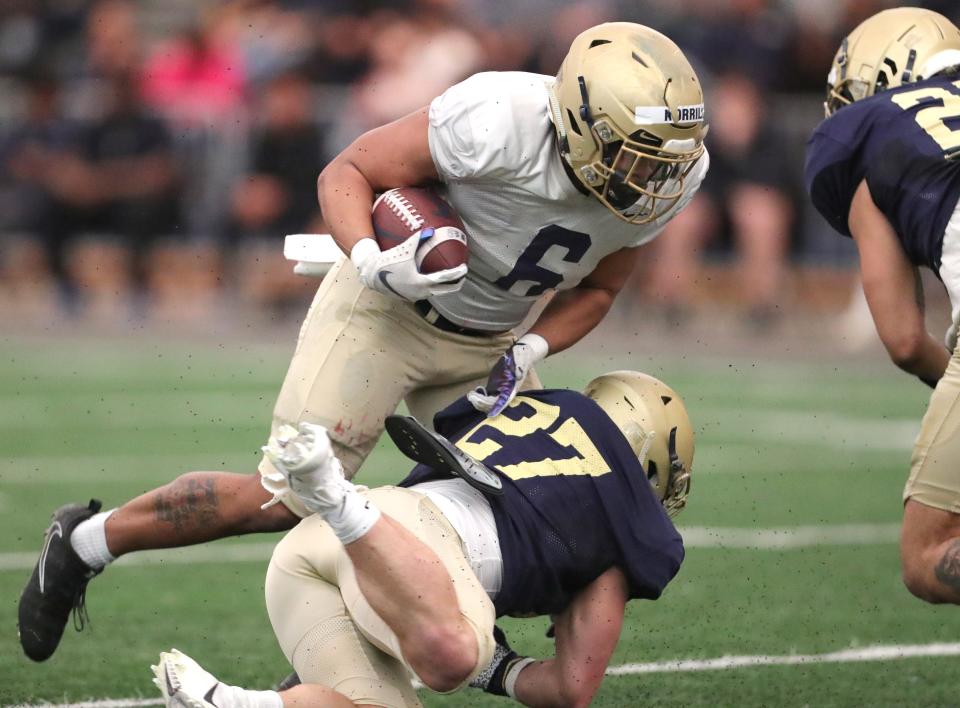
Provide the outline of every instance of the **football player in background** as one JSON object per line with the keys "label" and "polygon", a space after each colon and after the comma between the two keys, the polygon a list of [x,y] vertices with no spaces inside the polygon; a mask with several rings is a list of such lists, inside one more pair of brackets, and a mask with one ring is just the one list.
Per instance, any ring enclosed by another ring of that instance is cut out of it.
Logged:
{"label": "football player in background", "polygon": [[[279,644],[304,683],[285,692],[249,691],[221,683],[180,651],[165,652],[154,672],[168,705],[261,708],[298,705],[420,706],[410,682],[410,671],[430,690],[449,693],[470,685],[532,705],[587,705],[600,685],[621,630],[627,600],[657,599],[684,559],[682,540],[668,517],[682,508],[688,495],[694,440],[684,404],[674,391],[653,377],[621,370],[590,381],[583,394],[561,389],[520,393],[497,417],[487,418],[463,398],[436,416],[437,431],[457,446],[442,446],[481,460],[496,483],[483,492],[439,465],[418,465],[400,485],[362,491],[345,479],[323,427],[302,422],[298,435],[272,440],[265,452],[312,514],[277,545],[266,578],[266,604]],[[556,655],[541,662],[517,655],[494,628],[495,617],[553,615]],[[406,421],[420,452],[442,440]]]}
{"label": "football player in background", "polygon": [[[538,387],[531,368],[544,357],[575,344],[603,318],[633,268],[637,247],[655,237],[695,193],[707,170],[703,93],[693,69],[675,43],[650,28],[630,23],[608,23],[587,30],[575,39],[556,78],[521,72],[480,73],[449,89],[424,109],[361,136],[323,170],[318,182],[319,201],[333,236],[347,255],[325,278],[308,313],[274,411],[272,433],[304,421],[324,425],[347,478],[351,479],[383,431],[384,420],[403,399],[415,416],[425,420],[472,388],[473,405],[495,416],[523,385]],[[269,458],[263,457],[257,475],[192,471],[111,511],[100,512],[100,502],[62,507],[55,513],[39,562],[20,599],[19,636],[26,655],[41,662],[55,651],[71,609],[81,610],[87,582],[117,556],[138,550],[189,545],[237,534],[290,529],[308,512]],[[375,194],[396,187],[437,183],[466,225],[470,265],[426,275],[418,272],[414,259],[417,237],[382,253],[372,235],[371,208]],[[527,333],[516,340],[513,332],[540,297],[553,290],[558,292]]]}
{"label": "football player in background", "polygon": [[[901,538],[902,577],[910,592],[927,601],[960,603],[960,363],[956,337],[960,303],[960,30],[942,15],[920,8],[897,8],[878,13],[860,24],[842,43],[828,76],[827,115],[807,144],[806,181],[813,203],[836,230],[853,238],[859,250],[864,292],[880,337],[894,363],[934,389],[913,452],[911,472],[904,491],[904,519]],[[919,267],[929,267],[945,285],[952,304],[953,324],[948,332],[947,349],[926,331]]]}

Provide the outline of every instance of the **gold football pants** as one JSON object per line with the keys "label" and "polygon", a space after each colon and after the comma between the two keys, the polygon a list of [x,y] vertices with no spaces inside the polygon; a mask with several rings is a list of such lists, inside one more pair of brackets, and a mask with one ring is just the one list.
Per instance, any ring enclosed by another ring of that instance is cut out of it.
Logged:
{"label": "gold football pants", "polygon": [[[304,683],[318,683],[343,693],[356,703],[380,706],[417,706],[421,705],[411,685],[411,672],[404,662],[397,637],[366,601],[359,588],[350,558],[327,524],[317,514],[305,519],[276,546],[267,572],[265,590],[268,613],[280,647]],[[461,614],[476,634],[479,649],[476,667],[465,683],[490,662],[494,649],[493,631],[495,619],[495,608],[466,560],[460,537],[435,505],[424,495],[410,489],[384,487],[362,492],[386,514],[401,524],[438,555],[453,581]]]}
{"label": "gold football pants", "polygon": [[[405,401],[411,414],[429,426],[434,414],[473,388],[484,384],[491,368],[514,340],[512,332],[482,338],[445,332],[424,321],[410,303],[392,298],[362,286],[355,267],[344,258],[324,278],[301,328],[298,343],[274,409],[271,434],[275,434],[281,425],[307,421],[325,426],[347,477],[352,478],[382,433],[385,417],[393,413],[401,401]],[[308,513],[282,476],[264,456],[259,465],[263,486],[301,518]],[[535,372],[531,371],[524,383],[524,389],[541,387]]]}

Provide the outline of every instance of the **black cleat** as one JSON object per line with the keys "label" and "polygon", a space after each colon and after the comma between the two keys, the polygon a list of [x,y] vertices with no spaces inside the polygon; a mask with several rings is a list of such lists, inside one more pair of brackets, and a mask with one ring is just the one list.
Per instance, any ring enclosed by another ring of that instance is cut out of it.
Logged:
{"label": "black cleat", "polygon": [[500,478],[486,466],[459,448],[442,436],[426,428],[414,418],[409,416],[390,415],[386,417],[385,428],[388,434],[401,452],[410,459],[424,464],[438,471],[452,474],[460,477],[480,491],[489,494],[498,495],[503,494],[503,484]]}
{"label": "black cleat", "polygon": [[84,563],[72,548],[70,537],[77,525],[99,512],[102,503],[98,500],[92,499],[87,507],[77,504],[65,505],[53,513],[51,526],[47,529],[40,557],[29,580],[20,597],[18,622],[20,643],[26,655],[34,661],[44,661],[54,653],[60,641],[70,612],[74,611],[74,623],[77,631],[82,630],[88,620],[85,605],[85,594],[88,581],[99,573]]}

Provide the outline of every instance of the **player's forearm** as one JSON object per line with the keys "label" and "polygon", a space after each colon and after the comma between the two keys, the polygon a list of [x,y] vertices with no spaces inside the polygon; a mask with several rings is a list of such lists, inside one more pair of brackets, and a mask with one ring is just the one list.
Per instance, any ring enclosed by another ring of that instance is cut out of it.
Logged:
{"label": "player's forearm", "polygon": [[321,173],[318,179],[318,198],[322,212],[334,239],[343,251],[349,255],[354,245],[363,238],[371,236],[373,232],[371,210],[374,198],[374,191],[366,178],[349,159],[340,156],[332,161]]}
{"label": "player's forearm", "polygon": [[572,682],[566,678],[559,661],[555,658],[543,661],[537,661],[525,667],[517,677],[514,687],[514,694],[517,700],[524,705],[536,708],[582,706],[588,706],[600,684],[600,680],[580,682]]}
{"label": "player's forearm", "polygon": [[557,294],[531,328],[530,332],[541,336],[548,342],[550,354],[554,354],[571,346],[588,334],[604,317],[609,310],[616,296],[615,292],[606,289],[590,287],[578,287]]}

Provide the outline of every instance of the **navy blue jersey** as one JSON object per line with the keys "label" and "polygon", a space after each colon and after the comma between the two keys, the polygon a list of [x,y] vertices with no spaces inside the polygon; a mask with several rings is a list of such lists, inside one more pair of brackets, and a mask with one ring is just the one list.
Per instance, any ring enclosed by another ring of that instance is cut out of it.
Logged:
{"label": "navy blue jersey", "polygon": [[874,202],[894,229],[909,260],[916,265],[925,265],[938,272],[944,231],[960,196],[960,82],[937,77],[883,92],[843,107],[819,125],[808,142],[806,160],[806,186],[814,205],[837,231],[849,236],[848,217],[853,196],[861,181],[866,179]]}
{"label": "navy blue jersey", "polygon": [[[498,615],[541,615],[561,612],[576,594],[609,568],[617,565],[628,579],[631,598],[656,599],[678,570],[684,555],[682,540],[655,495],[643,469],[620,430],[596,403],[579,393],[565,390],[545,390],[520,394],[502,414],[489,420],[462,398],[436,416],[435,429],[498,473],[504,484],[504,494],[488,497],[495,518],[503,560],[502,586],[494,602]],[[431,468],[419,464],[400,485],[409,486],[441,476]]]}

